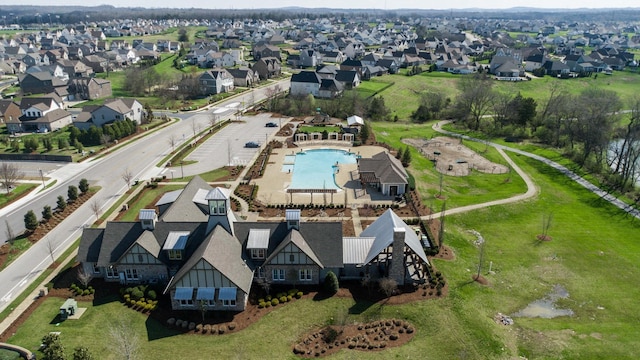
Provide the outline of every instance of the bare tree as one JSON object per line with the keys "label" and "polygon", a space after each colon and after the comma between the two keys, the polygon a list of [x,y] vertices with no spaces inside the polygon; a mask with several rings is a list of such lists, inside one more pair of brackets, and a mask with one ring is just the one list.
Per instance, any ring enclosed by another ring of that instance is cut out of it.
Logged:
{"label": "bare tree", "polygon": [[270,280],[265,277],[266,278],[258,279],[258,282],[261,287],[265,292],[268,296],[270,294],[271,282]]}
{"label": "bare tree", "polygon": [[111,340],[112,350],[116,352],[118,359],[131,360],[136,359],[136,355],[139,349],[139,338],[136,332],[129,326],[125,323],[124,319],[120,318],[110,325],[108,331]]}
{"label": "bare tree", "polygon": [[77,273],[76,277],[77,279],[83,287],[85,290],[88,286],[93,277],[92,274],[84,270],[85,269],[81,266],[77,269]]}
{"label": "bare tree", "polygon": [[477,273],[474,280],[478,281],[481,277],[481,270],[483,265],[484,257],[485,244],[486,242],[483,238],[482,240],[479,244],[480,249],[479,250],[479,259]]}
{"label": "bare tree", "polygon": [[128,187],[129,189],[131,186],[131,182],[133,179],[133,174],[128,167],[127,167],[121,175],[121,178],[124,180]]}
{"label": "bare tree", "polygon": [[386,277],[384,278],[379,279],[378,284],[380,289],[385,295],[388,298],[394,294],[397,289],[398,286],[396,280],[392,278]]}
{"label": "bare tree", "polygon": [[102,204],[96,199],[95,199],[91,202],[90,207],[92,212],[96,217],[96,221],[98,220],[101,212],[102,206]]}
{"label": "bare tree", "polygon": [[219,119],[219,116],[214,114],[210,114],[209,117],[209,124],[211,128],[214,128],[216,125]]}
{"label": "bare tree", "polygon": [[474,130],[478,130],[480,126],[480,119],[491,110],[495,95],[495,93],[492,88],[493,84],[492,80],[488,76],[482,75],[477,75],[462,78],[458,85],[461,94],[456,98],[457,107],[461,111],[460,115],[464,118],[469,121],[469,127]]}
{"label": "bare tree", "polygon": [[444,243],[445,233],[445,220],[446,202],[443,202],[441,210],[440,223],[440,225],[438,235],[438,240],[439,246],[441,249]]}
{"label": "bare tree", "polygon": [[9,245],[13,245],[13,243],[15,240],[16,236],[8,220],[6,218],[5,220],[5,231],[7,238],[7,243],[8,241]]}
{"label": "bare tree", "polygon": [[54,256],[55,249],[55,245],[52,238],[48,238],[46,242],[46,248],[52,260],[52,263],[55,263],[55,254]]}
{"label": "bare tree", "polygon": [[174,151],[176,144],[177,146],[178,138],[175,134],[171,134],[167,139],[168,144],[171,146],[173,152],[173,149]]}
{"label": "bare tree", "polygon": [[191,122],[191,126],[193,133],[194,139],[196,135],[200,128],[200,125],[196,122],[196,118],[194,116],[193,119]]}
{"label": "bare tree", "polygon": [[11,188],[16,185],[16,184],[24,175],[15,164],[6,162],[2,162],[0,166],[0,180],[2,184],[5,187],[7,195],[11,192]]}
{"label": "bare tree", "polygon": [[542,233],[536,237],[538,240],[545,241],[551,240],[551,238],[548,234],[548,232],[552,225],[553,215],[554,214],[550,212],[550,213],[543,214],[542,223]]}
{"label": "bare tree", "polygon": [[107,134],[104,133],[100,135],[100,143],[105,146],[108,146],[111,140],[111,136]]}

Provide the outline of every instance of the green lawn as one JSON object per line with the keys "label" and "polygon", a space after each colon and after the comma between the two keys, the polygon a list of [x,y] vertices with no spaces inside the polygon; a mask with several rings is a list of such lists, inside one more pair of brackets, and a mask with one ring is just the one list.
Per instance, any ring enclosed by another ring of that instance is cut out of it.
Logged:
{"label": "green lawn", "polygon": [[39,185],[38,184],[28,183],[19,183],[8,195],[5,190],[3,186],[0,196],[0,208],[5,206],[27,194]]}
{"label": "green lawn", "polygon": [[[523,180],[514,172],[510,174],[485,174],[473,170],[472,175],[463,177],[449,176],[444,176],[442,191],[448,208],[457,207],[506,198],[526,192],[526,186]],[[425,204],[435,209],[440,209],[444,201],[435,197],[440,191],[440,174],[435,171],[433,163],[424,157],[414,148],[410,147],[412,158],[409,171],[416,179],[417,188]],[[376,136],[376,140],[390,145],[395,148],[407,147],[400,141],[405,138],[423,138],[428,139],[440,135],[431,128],[432,122],[424,124],[401,124],[385,122],[371,122],[372,126]],[[489,159],[500,164],[506,165],[506,161],[492,148],[466,141],[464,144],[470,147]]]}

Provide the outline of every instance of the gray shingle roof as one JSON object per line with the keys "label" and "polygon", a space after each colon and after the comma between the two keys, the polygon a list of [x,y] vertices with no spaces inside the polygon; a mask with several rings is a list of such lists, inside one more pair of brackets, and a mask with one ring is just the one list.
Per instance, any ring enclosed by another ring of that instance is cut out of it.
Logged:
{"label": "gray shingle roof", "polygon": [[212,187],[201,178],[197,176],[190,181],[173,203],[161,216],[160,221],[165,222],[183,222],[201,221],[206,222],[208,219],[208,214],[193,201],[194,197],[199,190],[202,189],[210,190]]}
{"label": "gray shingle roof", "polygon": [[407,183],[408,176],[400,161],[387,152],[382,151],[371,158],[364,158],[358,159],[358,168],[360,172],[373,172],[378,179],[383,183]]}

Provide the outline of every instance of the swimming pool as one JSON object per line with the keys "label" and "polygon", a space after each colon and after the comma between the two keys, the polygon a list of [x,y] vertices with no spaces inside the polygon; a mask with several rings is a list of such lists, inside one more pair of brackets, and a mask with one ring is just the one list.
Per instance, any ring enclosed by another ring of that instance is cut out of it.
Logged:
{"label": "swimming pool", "polygon": [[[327,149],[315,149],[298,152],[295,156],[295,160],[288,156],[282,169],[283,172],[293,172],[292,179],[289,189],[341,189],[335,182],[334,175],[337,168],[335,167],[336,163],[343,164],[354,164],[358,161],[356,155],[345,150]],[[293,165],[290,163],[293,159]]]}

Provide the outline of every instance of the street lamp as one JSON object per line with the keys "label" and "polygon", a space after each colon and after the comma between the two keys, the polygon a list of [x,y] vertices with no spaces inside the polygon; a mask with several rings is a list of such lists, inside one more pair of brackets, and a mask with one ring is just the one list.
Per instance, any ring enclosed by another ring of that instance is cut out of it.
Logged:
{"label": "street lamp", "polygon": [[45,182],[42,169],[39,169],[39,172],[41,177],[43,189],[46,187],[45,184]]}
{"label": "street lamp", "polygon": [[183,166],[183,162],[181,159],[180,163],[181,169],[181,178],[184,178]]}

